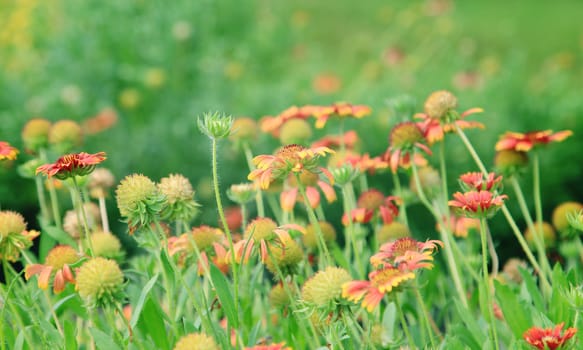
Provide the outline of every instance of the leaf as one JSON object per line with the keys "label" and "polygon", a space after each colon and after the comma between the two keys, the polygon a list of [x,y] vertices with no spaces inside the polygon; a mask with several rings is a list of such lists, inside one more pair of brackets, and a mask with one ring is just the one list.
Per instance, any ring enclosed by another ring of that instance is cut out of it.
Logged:
{"label": "leaf", "polygon": [[78,346],[76,340],[76,327],[74,323],[69,320],[65,320],[63,327],[65,342],[65,350],[77,350]]}
{"label": "leaf", "polygon": [[464,332],[465,337],[469,343],[470,339],[472,343],[476,345],[471,348],[475,349],[480,348],[479,344],[483,344],[486,339],[487,338],[482,329],[477,323],[472,314],[465,308],[461,305],[459,301],[453,300],[458,314],[466,326],[467,332]]}
{"label": "leaf", "polygon": [[519,268],[520,273],[523,278],[523,287],[525,287],[528,293],[526,294],[529,296],[537,310],[544,312],[545,310],[545,305],[543,297],[533,277],[530,272],[523,268]]}
{"label": "leaf", "polygon": [[133,309],[131,318],[130,323],[131,328],[135,328],[140,316],[145,302],[157,280],[159,276],[158,273],[152,277],[144,287],[138,299],[138,301]]}
{"label": "leaf", "polygon": [[525,331],[530,327],[532,318],[530,310],[523,300],[522,302],[509,287],[494,280],[497,299],[499,305],[503,313],[506,322],[516,338],[520,339]]}
{"label": "leaf", "polygon": [[172,337],[168,334],[164,320],[167,319],[167,315],[162,310],[157,302],[153,300],[151,295],[149,295],[145,302],[140,316],[137,325],[143,333],[151,337],[155,344],[157,349],[166,350],[170,349],[170,343]]}
{"label": "leaf", "polygon": [[63,230],[55,226],[46,226],[43,230],[43,232],[47,234],[51,237],[57,241],[62,244],[66,244],[75,247],[76,243],[74,239],[68,234]]}
{"label": "leaf", "polygon": [[214,284],[217,295],[224,311],[227,317],[229,324],[236,329],[238,328],[238,317],[236,311],[234,300],[231,290],[222,272],[212,263],[210,272],[212,280]]}
{"label": "leaf", "polygon": [[15,340],[14,346],[13,349],[16,350],[21,350],[23,349],[24,341],[24,336],[25,332],[32,326],[28,326],[28,327],[23,328],[19,333]]}
{"label": "leaf", "polygon": [[115,342],[110,335],[107,334],[96,328],[90,328],[90,331],[96,344],[97,350],[122,350]]}
{"label": "leaf", "polygon": [[351,272],[352,275],[352,273],[356,274],[355,268],[349,264],[344,255],[344,254],[335,243],[331,248],[331,252],[334,259],[338,264],[341,267]]}
{"label": "leaf", "polygon": [[382,321],[382,327],[390,342],[395,341],[395,327],[397,314],[396,310],[396,306],[394,302],[390,302],[387,306],[383,314]]}

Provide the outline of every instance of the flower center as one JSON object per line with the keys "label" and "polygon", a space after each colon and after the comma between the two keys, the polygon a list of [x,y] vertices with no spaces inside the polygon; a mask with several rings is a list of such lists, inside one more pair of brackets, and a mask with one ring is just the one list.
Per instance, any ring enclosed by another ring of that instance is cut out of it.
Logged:
{"label": "flower center", "polygon": [[45,264],[51,266],[55,270],[60,270],[66,264],[72,264],[78,261],[79,259],[78,253],[70,246],[60,245],[62,246],[57,246],[50,251],[45,260]]}
{"label": "flower center", "polygon": [[300,145],[296,144],[291,144],[281,147],[275,154],[275,156],[280,158],[286,161],[295,161],[301,159],[299,158],[298,153],[306,149],[306,148]]}
{"label": "flower center", "polygon": [[404,122],[399,124],[394,127],[391,133],[390,138],[391,147],[395,149],[402,149],[411,148],[416,143],[424,141],[424,136],[421,130],[415,123],[411,122]]}

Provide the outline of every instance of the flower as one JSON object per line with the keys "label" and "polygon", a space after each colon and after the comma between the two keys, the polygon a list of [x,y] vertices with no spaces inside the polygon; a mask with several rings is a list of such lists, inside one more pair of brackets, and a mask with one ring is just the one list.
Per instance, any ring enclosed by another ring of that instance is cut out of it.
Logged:
{"label": "flower", "polygon": [[413,271],[420,268],[431,269],[433,266],[433,259],[432,255],[436,251],[438,246],[443,247],[443,243],[438,240],[429,240],[425,242],[421,242],[409,237],[404,237],[391,242],[386,243],[381,246],[378,253],[374,254],[370,259],[372,266],[390,265],[398,268],[404,271]]}
{"label": "flower", "polygon": [[[271,306],[275,308],[284,309],[288,307],[291,303],[291,297],[295,298],[297,293],[294,286],[288,282],[284,282],[278,283],[270,290],[268,297]],[[289,294],[286,290],[283,283],[288,283]]]}
{"label": "flower", "polygon": [[356,145],[359,140],[357,133],[353,129],[341,135],[327,135],[312,143],[311,146],[312,148],[319,147],[326,147],[334,149],[338,149],[343,143],[346,149],[353,149]]}
{"label": "flower", "polygon": [[229,198],[234,202],[238,204],[246,204],[254,199],[257,192],[254,183],[242,183],[240,184],[234,184],[227,190],[227,194]]}
{"label": "flower", "polygon": [[506,195],[498,195],[491,192],[481,190],[483,191],[471,191],[464,193],[458,192],[454,193],[454,200],[449,200],[448,205],[455,208],[468,217],[478,218],[491,217],[504,204],[504,200],[508,198]]}
{"label": "flower", "polygon": [[105,232],[100,230],[92,233],[90,237],[91,243],[93,250],[94,255],[119,261],[124,255],[122,248],[121,242],[116,236],[109,232]]}
{"label": "flower", "polygon": [[291,350],[293,349],[287,346],[286,346],[284,342],[280,343],[267,345],[257,345],[250,347],[245,347],[244,350]]}
{"label": "flower", "polygon": [[57,152],[62,153],[70,152],[73,148],[78,147],[83,143],[83,135],[81,127],[77,122],[70,120],[60,120],[51,126],[48,136],[49,143],[54,147]]}
{"label": "flower", "polygon": [[182,337],[176,344],[173,350],[219,350],[219,347],[216,343],[214,339],[207,335],[203,333],[192,333]]}
{"label": "flower", "polygon": [[101,110],[95,115],[89,118],[84,121],[82,125],[82,129],[85,134],[93,135],[104,131],[111,128],[117,123],[118,119],[117,113],[114,109],[110,108],[105,108]]}
{"label": "flower", "polygon": [[15,160],[19,152],[16,148],[12,147],[9,143],[4,141],[0,141],[0,160]]}
{"label": "flower", "polygon": [[387,242],[396,240],[402,238],[411,236],[411,232],[407,226],[397,221],[391,221],[393,222],[384,224],[379,228],[375,232],[377,240],[380,244]]}
{"label": "flower", "polygon": [[171,174],[167,177],[162,178],[157,186],[160,193],[166,197],[166,203],[161,212],[161,218],[173,221],[178,220],[188,222],[194,218],[198,212],[198,207],[200,206],[193,198],[195,193],[189,180],[181,174]]}
{"label": "flower", "polygon": [[279,137],[281,144],[306,144],[312,136],[312,129],[310,125],[306,120],[302,119],[290,119],[283,124],[280,130]]}
{"label": "flower", "polygon": [[151,223],[164,207],[166,201],[165,196],[160,193],[155,183],[145,176],[140,174],[133,174],[127,176],[121,181],[116,190],[117,205],[121,215],[125,217],[130,227],[130,233],[132,233],[136,226],[145,226]]}
{"label": "flower", "polygon": [[[68,233],[71,237],[75,239],[79,239],[82,235],[83,230],[82,222],[78,222],[80,217],[75,209],[65,211],[63,222],[63,230]],[[82,207],[85,212],[85,216],[87,220],[87,225],[90,230],[96,228],[101,219],[100,214],[100,209],[95,203],[91,202],[85,202]]]}
{"label": "flower", "polygon": [[350,301],[357,302],[362,299],[362,306],[371,313],[379,304],[385,293],[389,293],[407,281],[415,278],[415,273],[408,271],[402,271],[389,265],[386,265],[380,269],[372,271],[368,276],[368,280],[364,281],[353,281],[345,283],[342,287],[342,296]]}
{"label": "flower", "polygon": [[485,127],[482,123],[474,121],[467,121],[463,119],[472,114],[479,113],[483,111],[481,108],[474,108],[461,113],[459,117],[448,122],[440,118],[432,118],[429,114],[423,113],[417,113],[413,118],[421,120],[416,123],[422,131],[427,140],[430,145],[443,140],[445,134],[456,132],[456,126],[462,129],[466,129],[477,128],[484,129]]}
{"label": "flower", "polygon": [[46,164],[37,168],[36,173],[43,173],[49,178],[54,176],[61,181],[74,176],[83,176],[89,174],[94,170],[96,165],[102,162],[106,159],[105,152],[100,152],[93,154],[83,152],[76,154],[68,154],[61,157],[53,164]]}
{"label": "flower", "polygon": [[330,157],[329,166],[340,168],[348,166],[363,173],[366,172],[373,174],[378,170],[388,168],[389,164],[380,157],[381,156],[372,157],[367,153],[361,154],[348,150],[337,153]]}
{"label": "flower", "polygon": [[571,136],[573,132],[569,130],[565,130],[554,133],[552,130],[546,130],[542,131],[534,131],[526,133],[508,132],[501,136],[495,147],[496,151],[510,150],[526,152],[530,151],[534,146],[547,144],[553,142],[560,142]]}
{"label": "flower", "polygon": [[477,191],[495,191],[502,180],[502,176],[495,177],[497,176],[494,173],[490,173],[486,176],[480,172],[468,172],[460,176],[460,184],[462,188],[466,191],[476,190]]}
{"label": "flower", "polygon": [[318,108],[314,111],[313,115],[316,119],[315,127],[319,129],[323,128],[330,117],[335,116],[339,118],[345,118],[350,117],[360,119],[372,113],[370,107],[363,105],[353,105],[349,103],[345,102],[338,102],[328,106],[322,106]]}
{"label": "flower", "polygon": [[8,261],[15,261],[19,258],[21,250],[26,249],[32,246],[32,240],[40,234],[38,231],[32,230],[27,231],[27,225],[21,214],[11,211],[0,211],[0,259],[4,259]]}
{"label": "flower", "polygon": [[229,139],[235,142],[251,142],[257,139],[259,128],[256,121],[254,119],[245,117],[240,117],[234,119],[231,130],[232,130],[231,134],[229,135]]}
{"label": "flower", "polygon": [[[317,208],[320,204],[320,195],[317,189],[318,188],[323,192],[328,203],[334,202],[337,198],[335,191],[331,185],[319,179],[318,174],[308,171],[304,171],[299,174],[300,182],[305,189],[310,207]],[[298,197],[299,188],[295,177],[291,177],[288,182],[289,186],[294,186],[290,189],[282,191],[280,195],[280,201],[283,212],[291,212],[293,209],[296,202],[303,199]]]}
{"label": "flower", "polygon": [[530,344],[538,349],[543,350],[547,349],[554,350],[561,347],[571,338],[577,333],[577,329],[572,327],[567,329],[562,335],[563,322],[553,328],[547,328],[533,327],[529,329],[523,334],[523,338]]}
{"label": "flower", "polygon": [[53,291],[57,294],[63,292],[67,282],[74,284],[75,280],[70,265],[79,261],[80,257],[76,250],[67,245],[57,245],[48,253],[45,259],[45,264],[33,264],[26,266],[25,273],[25,277],[28,281],[33,276],[38,274],[38,287],[45,290],[49,287],[49,279],[54,271]]}
{"label": "flower", "polygon": [[352,280],[349,272],[342,268],[334,267],[329,266],[324,270],[318,272],[304,283],[302,290],[302,297],[303,301],[318,308],[334,309],[340,300],[343,284]]}
{"label": "flower", "polygon": [[570,227],[568,220],[569,215],[575,215],[583,210],[583,205],[582,203],[570,201],[571,202],[565,202],[556,207],[553,211],[552,216],[552,222],[557,231],[562,232],[569,229]]}
{"label": "flower", "polygon": [[177,237],[176,236],[170,237],[168,242],[169,248],[169,253],[171,256],[179,253],[191,255],[195,252],[195,246],[200,252],[209,251],[213,248],[213,244],[221,242],[225,236],[222,230],[202,224],[201,226],[192,228],[192,230]]}
{"label": "flower", "polygon": [[[449,220],[450,218],[449,229],[455,237],[464,238],[468,236],[470,230],[480,230],[480,221],[475,218],[471,218],[463,216],[461,217],[456,216],[454,213],[450,213]],[[441,223],[436,224],[438,230],[439,230]],[[443,223],[445,223],[446,219],[444,216]]]}
{"label": "flower", "polygon": [[319,107],[315,106],[308,105],[300,107],[294,106],[288,108],[275,117],[271,116],[266,116],[261,119],[260,124],[261,130],[268,133],[277,138],[279,137],[281,128],[287,121],[295,119],[306,119],[312,115]]}
{"label": "flower", "polygon": [[248,175],[248,180],[253,180],[258,179],[262,189],[268,189],[271,182],[277,179],[284,179],[289,173],[300,173],[305,170],[313,172],[322,172],[329,178],[331,183],[333,182],[332,175],[325,169],[317,166],[317,161],[319,157],[324,156],[328,153],[335,153],[330,149],[325,147],[311,148],[306,148],[300,145],[295,144],[292,144],[281,147],[274,155],[261,155],[257,156],[253,159],[253,163],[257,168]]}
{"label": "flower", "polygon": [[496,152],[494,162],[495,168],[505,176],[509,177],[518,173],[525,168],[528,164],[528,157],[527,152],[511,150],[504,150]]}
{"label": "flower", "polygon": [[269,246],[269,252],[265,262],[266,267],[278,280],[280,277],[278,271],[280,271],[285,276],[295,274],[299,263],[305,258],[301,248],[297,242],[288,236],[284,236],[280,239],[279,244],[273,244]]}
{"label": "flower", "polygon": [[556,239],[556,233],[552,225],[546,222],[534,222],[534,227],[537,232],[533,233],[530,226],[525,230],[524,235],[525,240],[527,241],[532,248],[537,249],[536,242],[536,236],[542,233],[542,241],[545,247],[551,247],[555,245]]}
{"label": "flower", "polygon": [[400,164],[407,165],[410,161],[410,154],[415,152],[416,148],[424,152],[428,155],[433,154],[426,144],[425,146],[426,139],[421,129],[414,122],[403,122],[394,126],[389,136],[390,145],[386,152],[385,151],[384,159],[388,160],[392,172],[395,173]]}
{"label": "flower", "polygon": [[350,214],[344,213],[341,221],[344,226],[348,226],[351,219],[352,223],[367,223],[371,221],[374,215],[374,211],[369,209],[363,208],[358,208],[351,210]]}
{"label": "flower", "polygon": [[457,106],[458,102],[457,97],[450,92],[445,90],[441,90],[431,93],[430,95],[426,100],[424,104],[424,109],[425,113],[429,118],[438,119],[445,118],[447,114],[454,110]]}
{"label": "flower", "polygon": [[79,269],[77,273],[77,278],[76,289],[89,308],[90,307],[104,306],[112,304],[122,299],[123,283],[123,274],[119,266],[115,261],[101,257],[95,257],[85,262]]}
{"label": "flower", "polygon": [[21,135],[24,145],[26,149],[34,152],[38,152],[39,150],[48,146],[49,131],[51,127],[51,122],[45,119],[41,118],[35,118],[29,120],[24,126]]}

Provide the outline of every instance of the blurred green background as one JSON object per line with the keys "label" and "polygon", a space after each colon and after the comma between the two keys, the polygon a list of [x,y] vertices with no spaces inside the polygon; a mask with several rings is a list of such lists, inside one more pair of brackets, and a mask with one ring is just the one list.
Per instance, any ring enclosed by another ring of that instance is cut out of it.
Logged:
{"label": "blurred green background", "polygon": [[[171,173],[181,173],[190,178],[197,191],[197,196],[211,214],[209,142],[196,128],[196,118],[205,112],[217,110],[236,116],[259,117],[276,114],[291,105],[322,104],[343,101],[372,106],[373,115],[349,124],[363,135],[363,149],[376,156],[386,150],[390,126],[422,109],[424,99],[434,90],[449,89],[459,96],[461,110],[480,105],[486,112],[471,118],[486,123],[487,131],[468,131],[483,158],[491,165],[496,140],[505,130],[524,132],[537,129],[573,129],[575,136],[542,152],[543,180],[546,217],[555,205],[566,199],[583,200],[581,139],[583,111],[583,30],[580,17],[583,7],[582,1],[394,1],[306,0],[284,1],[251,0],[235,1],[146,1],[0,0],[0,138],[21,148],[20,129],[29,118],[41,116],[50,120],[69,119],[82,121],[108,107],[117,110],[119,120],[113,128],[85,138],[84,152],[106,151],[108,155],[107,165],[119,179],[136,171],[157,180]],[[17,177],[13,167],[28,158],[23,153],[17,163],[0,168],[0,202],[2,207],[34,215],[37,210],[33,182]],[[230,184],[246,180],[244,158],[225,142],[221,149],[220,171],[224,190]],[[452,174],[476,169],[459,141],[456,137],[446,142]],[[254,153],[270,153],[278,143],[265,134],[254,148]],[[379,187],[388,182],[389,174],[374,178]],[[111,216],[117,213],[111,201]]]}

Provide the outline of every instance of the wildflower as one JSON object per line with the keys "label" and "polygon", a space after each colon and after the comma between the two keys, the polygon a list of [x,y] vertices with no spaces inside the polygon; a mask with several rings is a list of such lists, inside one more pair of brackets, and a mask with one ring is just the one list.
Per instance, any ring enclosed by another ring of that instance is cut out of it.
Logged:
{"label": "wildflower", "polygon": [[370,312],[376,308],[386,293],[389,293],[400,286],[407,281],[415,278],[415,273],[408,271],[402,271],[389,265],[386,265],[380,269],[372,271],[368,276],[368,280],[364,281],[353,281],[345,283],[342,287],[342,296],[347,299],[354,302],[359,302],[362,298],[362,306]]}
{"label": "wildflower", "polygon": [[443,139],[446,133],[451,133],[456,131],[456,126],[462,129],[475,128],[484,128],[484,124],[477,122],[464,120],[464,118],[472,114],[483,112],[482,108],[473,108],[458,115],[455,109],[457,106],[457,99],[452,93],[443,90],[432,93],[427,99],[424,106],[425,113],[418,113],[413,117],[420,120],[417,124],[423,132],[429,144],[431,145]]}
{"label": "wildflower", "polygon": [[306,148],[300,145],[294,144],[281,147],[274,155],[260,155],[254,158],[253,161],[257,168],[248,175],[249,180],[259,179],[259,182],[262,189],[267,189],[272,181],[278,179],[283,179],[291,173],[300,173],[304,170],[314,172],[322,172],[333,182],[331,176],[327,170],[317,166],[318,157],[324,156],[328,153],[334,153],[331,149],[325,147],[313,148]]}
{"label": "wildflower", "polygon": [[197,123],[199,130],[210,138],[213,139],[220,139],[228,137],[232,131],[233,119],[231,116],[222,115],[217,112],[213,113],[205,113],[202,118],[198,118]]}
{"label": "wildflower", "polygon": [[480,172],[468,172],[460,176],[460,184],[464,191],[469,191],[473,190],[478,191],[495,191],[502,180],[502,176],[497,176],[491,172],[486,176]]}
{"label": "wildflower", "polygon": [[222,241],[224,237],[224,232],[220,229],[204,225],[198,227],[192,228],[192,230],[177,237],[171,237],[168,242],[170,256],[179,253],[191,255],[195,252],[194,245],[200,252],[208,251],[212,248],[214,243],[218,243]]}
{"label": "wildflower", "polygon": [[[305,229],[296,224],[289,224],[278,227],[276,223],[272,219],[261,217],[251,221],[247,226],[244,235],[244,239],[236,243],[234,247],[237,260],[244,256],[246,258],[255,245],[255,243],[259,243],[261,261],[266,263],[268,256],[268,247],[272,248],[277,245],[285,245],[285,242],[292,241],[289,234],[289,230],[295,230],[304,233]],[[247,246],[245,254],[242,253]]]}
{"label": "wildflower", "polygon": [[[243,221],[242,210],[240,206],[229,206],[224,209],[228,228],[230,232],[235,232],[239,230],[242,226]],[[220,224],[221,229],[224,229],[222,222],[218,224]]]}
{"label": "wildflower", "polygon": [[194,199],[194,191],[191,184],[187,178],[179,174],[170,174],[169,176],[161,179],[158,188],[159,192],[166,197],[166,204],[161,212],[161,218],[174,221],[177,220],[188,222],[194,218],[197,214],[199,205]]}
{"label": "wildflower", "polygon": [[311,148],[320,147],[327,147],[333,149],[338,149],[342,144],[347,149],[353,149],[356,145],[359,140],[357,133],[353,129],[339,136],[337,135],[327,135],[316,141],[311,144]]}
{"label": "wildflower", "polygon": [[322,308],[328,310],[333,310],[340,301],[340,299],[342,292],[342,286],[346,283],[352,280],[350,274],[344,269],[336,267],[327,267],[326,269],[318,272],[304,283],[302,290],[302,297],[303,301],[317,308]]}
{"label": "wildflower", "polygon": [[330,94],[336,92],[340,89],[342,84],[340,78],[333,74],[327,74],[323,73],[325,74],[320,74],[315,77],[312,82],[312,86],[314,90],[318,93],[323,95]]}
{"label": "wildflower", "polygon": [[320,107],[308,105],[300,107],[294,106],[288,108],[276,116],[266,116],[261,119],[260,123],[261,131],[269,133],[274,137],[279,138],[281,128],[284,124],[290,120],[297,119],[302,119],[304,120],[312,116],[316,109]]}
{"label": "wildflower", "polygon": [[550,350],[554,350],[561,347],[571,338],[577,333],[577,329],[572,327],[567,329],[563,333],[562,330],[565,323],[560,323],[554,327],[548,328],[533,327],[529,329],[523,334],[523,338],[531,345],[541,350],[549,349]]}
{"label": "wildflower", "polygon": [[124,254],[120,240],[116,236],[109,232],[105,232],[100,230],[92,233],[90,237],[91,243],[93,250],[94,255],[118,261],[124,256]]}
{"label": "wildflower", "polygon": [[316,109],[313,114],[316,119],[315,127],[319,129],[323,128],[330,117],[335,116],[339,118],[345,118],[350,117],[360,119],[372,113],[370,107],[363,105],[353,105],[349,103],[345,102],[338,102],[328,106],[324,106]]}
{"label": "wildflower", "polygon": [[431,150],[425,144],[426,140],[421,129],[414,122],[402,122],[393,127],[389,138],[390,140],[390,145],[385,153],[384,158],[388,160],[392,172],[395,173],[400,164],[408,164],[410,161],[410,153],[411,153],[418,149],[429,155],[432,154]]}
{"label": "wildflower", "polygon": [[245,347],[244,350],[292,350],[291,348],[286,346],[284,342],[280,343],[267,345],[257,345],[250,347]]}
{"label": "wildflower", "polygon": [[379,266],[389,264],[393,265],[404,271],[412,271],[421,268],[431,269],[433,266],[433,259],[432,255],[436,251],[438,246],[443,247],[443,243],[438,240],[431,240],[424,242],[419,242],[412,238],[406,237],[392,242],[386,243],[381,246],[378,253],[374,254],[370,259],[372,266]]}
{"label": "wildflower", "polygon": [[70,265],[79,261],[80,257],[76,250],[69,246],[65,245],[59,245],[50,250],[45,259],[45,264],[33,264],[26,266],[25,273],[25,278],[28,280],[33,276],[38,274],[38,288],[45,290],[49,287],[49,281],[54,271],[53,291],[57,294],[63,292],[67,282],[74,284],[75,280]]}
{"label": "wildflower", "polygon": [[344,227],[349,225],[350,219],[354,223],[369,223],[372,219],[374,215],[374,211],[364,208],[357,208],[352,210],[349,214],[345,213],[341,220]]}
{"label": "wildflower", "polygon": [[19,258],[21,250],[26,249],[32,246],[32,240],[37,237],[40,233],[34,230],[27,230],[27,225],[21,214],[11,211],[0,211],[0,259],[11,261],[15,261]]}
{"label": "wildflower", "polygon": [[500,207],[504,204],[504,200],[507,199],[507,195],[500,195],[487,191],[468,191],[470,192],[462,193],[458,192],[454,193],[454,200],[449,200],[448,205],[457,209],[466,216],[474,218],[484,218],[493,216]]}
{"label": "wildflower", "polygon": [[85,120],[82,125],[82,129],[85,134],[91,135],[99,133],[109,129],[115,125],[118,121],[118,117],[117,113],[114,109],[110,108],[104,108],[96,114],[96,115]]}
{"label": "wildflower", "polygon": [[230,185],[232,186],[227,190],[227,194],[229,198],[234,202],[241,205],[245,204],[251,201],[255,198],[256,193],[256,189],[254,183],[243,183],[239,184]]}
{"label": "wildflower", "polygon": [[527,152],[513,150],[511,149],[509,150],[503,150],[497,152],[494,160],[494,164],[496,169],[505,176],[510,176],[514,175],[518,173],[525,168],[528,164],[528,157]]}
{"label": "wildflower", "polygon": [[68,153],[74,148],[81,146],[83,139],[83,135],[81,127],[77,122],[70,120],[60,120],[51,126],[49,131],[48,140],[58,153]]}
{"label": "wildflower", "polygon": [[[541,232],[545,247],[551,247],[555,245],[556,239],[556,233],[552,225],[546,222],[538,222],[533,224],[537,232]],[[524,237],[531,247],[535,249],[537,248],[535,244],[535,232],[534,234],[529,226],[524,233]]]}
{"label": "wildflower", "polygon": [[111,171],[105,168],[96,168],[93,172],[89,174],[87,181],[87,185],[89,189],[90,195],[95,198],[103,198],[107,197],[108,192],[111,187],[115,184],[115,179]]}
{"label": "wildflower", "polygon": [[407,226],[397,221],[393,221],[390,223],[383,224],[380,228],[376,230],[376,234],[377,242],[382,243],[380,244],[387,242],[394,241],[401,238],[410,237],[411,233]]}
{"label": "wildflower", "polygon": [[544,145],[553,142],[560,142],[571,136],[573,133],[569,130],[565,130],[554,133],[552,130],[545,130],[543,131],[534,131],[526,133],[508,132],[501,136],[495,147],[496,151],[510,150],[526,152],[539,145]]}
{"label": "wildflower", "polygon": [[8,142],[0,141],[0,161],[3,160],[15,160],[19,152],[16,148],[12,147]]}
{"label": "wildflower", "polygon": [[375,189],[371,189],[362,193],[359,197],[357,203],[357,208],[364,208],[378,214],[386,225],[392,221],[399,213],[398,205],[401,204],[401,199],[396,196],[385,196],[379,191]]}
{"label": "wildflower", "polygon": [[124,88],[120,93],[118,97],[119,102],[121,106],[125,109],[131,110],[136,108],[140,103],[142,98],[139,90],[132,88]]}
{"label": "wildflower", "polygon": [[279,137],[281,144],[306,144],[312,136],[312,129],[310,125],[306,120],[302,119],[292,119],[285,122],[282,126],[280,130]]}
{"label": "wildflower", "polygon": [[122,300],[123,282],[124,276],[118,264],[113,260],[100,257],[96,257],[87,261],[81,266],[77,272],[77,278],[76,289],[79,293],[80,297],[84,300],[88,307],[106,306]]}
{"label": "wildflower", "polygon": [[564,202],[558,206],[553,210],[552,217],[552,222],[557,231],[562,232],[569,229],[570,225],[569,226],[568,216],[578,214],[583,208],[583,204],[576,202]]}
{"label": "wildflower", "polygon": [[[317,208],[320,204],[320,195],[318,191],[318,187],[323,192],[328,203],[332,203],[337,199],[336,194],[332,186],[325,182],[319,179],[318,174],[308,171],[304,171],[299,174],[300,182],[305,189],[309,204],[313,208]],[[288,182],[290,186],[294,186],[291,189],[282,191],[280,197],[281,206],[284,211],[292,211],[295,204],[299,198],[298,197],[299,188],[295,177],[291,177]]]}
{"label": "wildflower", "polygon": [[299,263],[303,260],[304,256],[300,246],[297,242],[288,236],[284,236],[280,240],[279,244],[273,244],[269,246],[269,255],[265,261],[266,268],[273,274],[279,278],[278,269],[284,276],[293,275],[296,271]]}
{"label": "wildflower", "polygon": [[182,337],[176,344],[173,350],[219,350],[219,347],[216,343],[214,339],[207,335],[203,333],[192,333]]}
{"label": "wildflower", "polygon": [[57,179],[62,180],[75,176],[83,176],[89,174],[94,170],[96,165],[102,162],[106,159],[105,152],[99,152],[94,154],[90,154],[83,152],[76,154],[68,154],[61,157],[53,164],[46,164],[37,168],[36,173],[42,173],[49,177],[55,176]]}
{"label": "wildflower", "polygon": [[145,176],[140,174],[132,174],[124,178],[117,187],[116,192],[117,205],[121,215],[126,218],[127,222],[130,227],[130,233],[137,226],[145,226],[151,223],[164,207],[166,200],[164,196],[159,191],[155,183]]}
{"label": "wildflower", "polygon": [[[466,238],[471,230],[476,230],[476,231],[480,229],[480,223],[479,219],[462,216],[457,216],[453,213],[450,213],[449,220],[450,218],[449,229],[455,237],[462,238]],[[438,230],[441,224],[439,223],[436,225]],[[446,218],[444,216],[443,221],[445,222]]]}
{"label": "wildflower", "polygon": [[[302,241],[305,247],[311,250],[316,250],[318,247],[318,240],[317,231],[315,225],[309,224],[305,229],[305,233],[302,237]],[[325,221],[319,221],[319,225],[325,242],[328,243],[336,241],[336,231],[333,226],[329,222]]]}
{"label": "wildflower", "polygon": [[240,117],[235,119],[234,119],[231,130],[232,130],[231,134],[229,135],[229,139],[236,142],[251,142],[257,139],[259,127],[254,119],[245,117]]}
{"label": "wildflower", "polygon": [[51,127],[51,122],[45,119],[41,118],[35,118],[28,121],[24,126],[21,135],[25,148],[33,152],[37,152],[41,149],[48,147],[49,131]]}

